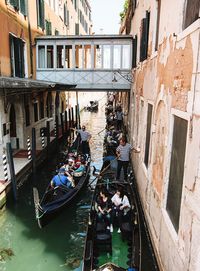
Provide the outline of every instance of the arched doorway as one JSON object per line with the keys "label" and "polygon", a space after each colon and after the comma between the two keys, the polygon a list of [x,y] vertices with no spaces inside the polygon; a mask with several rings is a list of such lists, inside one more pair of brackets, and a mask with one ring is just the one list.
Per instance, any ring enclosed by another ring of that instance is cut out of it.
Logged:
{"label": "arched doorway", "polygon": [[10,110],[9,120],[10,122],[10,137],[17,137],[16,128],[16,119],[15,108],[13,104],[12,103]]}

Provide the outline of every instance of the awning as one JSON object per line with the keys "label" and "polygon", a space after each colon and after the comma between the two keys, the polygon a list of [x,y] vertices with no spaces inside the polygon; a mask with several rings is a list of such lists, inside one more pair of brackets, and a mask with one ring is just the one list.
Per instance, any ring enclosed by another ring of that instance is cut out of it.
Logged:
{"label": "awning", "polygon": [[10,90],[12,93],[14,90],[15,94],[16,92],[20,94],[20,92],[27,93],[38,90],[39,91],[53,91],[51,90],[58,91],[67,91],[70,89],[75,89],[77,85],[65,84],[53,82],[49,82],[47,81],[28,79],[24,78],[10,77],[0,77],[0,90]]}

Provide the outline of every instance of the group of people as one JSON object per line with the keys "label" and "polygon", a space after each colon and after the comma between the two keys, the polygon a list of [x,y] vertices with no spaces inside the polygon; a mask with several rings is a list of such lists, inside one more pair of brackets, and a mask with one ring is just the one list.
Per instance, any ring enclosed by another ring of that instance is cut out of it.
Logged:
{"label": "group of people", "polygon": [[57,174],[52,178],[51,182],[51,186],[55,188],[55,187],[60,186],[64,186],[68,188],[73,188],[76,184],[76,177],[81,177],[85,170],[86,164],[84,157],[80,154],[76,155],[78,156],[73,156],[71,155],[60,168]]}
{"label": "group of people", "polygon": [[107,188],[102,187],[100,190],[99,195],[96,202],[97,206],[97,212],[98,218],[100,221],[104,220],[107,229],[111,232],[113,232],[113,227],[115,219],[116,220],[118,228],[118,233],[122,232],[121,231],[121,226],[124,219],[124,217],[128,216],[128,214],[130,210],[130,204],[128,198],[124,193],[124,192],[121,186],[117,189],[115,194],[111,197],[106,189]]}

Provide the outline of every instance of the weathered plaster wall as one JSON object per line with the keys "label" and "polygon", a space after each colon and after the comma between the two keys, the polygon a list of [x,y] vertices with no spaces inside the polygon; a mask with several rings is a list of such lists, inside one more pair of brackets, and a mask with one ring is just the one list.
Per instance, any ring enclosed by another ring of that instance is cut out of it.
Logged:
{"label": "weathered plaster wall", "polygon": [[[137,67],[134,71],[134,83],[132,87],[130,105],[131,110],[129,120],[131,128],[130,140],[135,148],[140,148],[140,154],[133,153],[133,165],[138,184],[139,190],[153,242],[161,267],[165,271],[186,270],[200,270],[200,264],[199,244],[200,220],[199,204],[200,196],[200,136],[200,53],[199,49],[200,43],[200,19],[184,30],[182,28],[184,16],[185,1],[161,1],[161,9],[158,50],[155,52],[156,24],[156,1],[149,0],[138,2],[131,24],[131,33],[138,36],[137,57]],[[177,233],[166,210],[172,142],[173,130],[173,115],[188,120],[188,127],[182,195],[179,229]],[[148,57],[142,64],[139,60],[140,48],[141,21],[145,16],[146,10],[150,11],[150,29],[149,36]],[[150,146],[149,153],[149,164],[148,169],[144,163],[145,146],[146,138],[147,108],[148,102],[153,105]]]}

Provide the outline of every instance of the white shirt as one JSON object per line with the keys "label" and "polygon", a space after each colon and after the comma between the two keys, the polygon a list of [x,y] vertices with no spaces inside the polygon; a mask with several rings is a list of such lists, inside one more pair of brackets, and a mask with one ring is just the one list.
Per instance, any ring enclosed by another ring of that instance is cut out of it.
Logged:
{"label": "white shirt", "polygon": [[126,206],[129,208],[130,208],[130,204],[127,196],[125,194],[123,198],[120,198],[118,194],[116,192],[115,194],[111,199],[111,201],[116,205],[114,206],[119,206],[121,203],[123,207]]}

